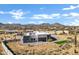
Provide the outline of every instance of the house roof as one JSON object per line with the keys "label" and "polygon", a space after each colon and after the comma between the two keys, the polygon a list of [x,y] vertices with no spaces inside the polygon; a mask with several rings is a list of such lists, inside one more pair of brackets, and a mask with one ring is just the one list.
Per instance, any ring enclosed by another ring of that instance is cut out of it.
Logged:
{"label": "house roof", "polygon": [[41,31],[39,31],[41,32],[37,31],[32,32],[36,35],[48,35],[49,33]]}
{"label": "house roof", "polygon": [[28,36],[31,35],[48,35],[49,33],[41,31],[35,31],[26,33],[24,34]]}

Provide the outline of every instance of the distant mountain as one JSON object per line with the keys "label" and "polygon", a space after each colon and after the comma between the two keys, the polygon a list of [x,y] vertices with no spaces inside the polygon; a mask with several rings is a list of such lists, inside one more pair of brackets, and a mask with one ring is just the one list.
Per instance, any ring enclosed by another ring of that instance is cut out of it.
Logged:
{"label": "distant mountain", "polygon": [[39,25],[43,26],[50,26],[50,24],[48,23],[43,23]]}
{"label": "distant mountain", "polygon": [[0,23],[0,25],[5,25],[2,23]]}
{"label": "distant mountain", "polygon": [[59,23],[55,23],[50,25],[55,26],[57,27],[60,26],[66,26]]}
{"label": "distant mountain", "polygon": [[48,23],[43,23],[40,25],[51,25]]}
{"label": "distant mountain", "polygon": [[[59,23],[50,24],[48,23],[43,23],[41,24],[25,24],[24,27],[26,25],[27,26],[31,26],[40,25],[51,26],[49,25],[56,26],[65,26]],[[8,25],[17,26],[23,26],[21,24],[6,24],[0,23],[0,25],[6,25],[4,26]]]}
{"label": "distant mountain", "polygon": [[[20,29],[18,30],[23,29],[25,30],[26,29],[38,30],[41,29],[46,30],[55,29],[59,30],[57,29],[73,29],[75,27],[73,26],[66,26],[62,24],[58,23],[51,24],[47,23],[37,24],[24,24],[26,25],[18,24],[6,24],[0,23],[0,29],[12,29],[10,30],[14,29],[12,30],[16,29]],[[77,28],[79,29],[79,25]]]}

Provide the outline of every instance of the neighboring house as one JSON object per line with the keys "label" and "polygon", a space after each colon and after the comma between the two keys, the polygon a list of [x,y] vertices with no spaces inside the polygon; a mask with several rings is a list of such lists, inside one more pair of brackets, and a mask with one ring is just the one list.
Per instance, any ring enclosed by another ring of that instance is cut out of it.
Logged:
{"label": "neighboring house", "polygon": [[55,32],[57,35],[62,34],[69,34],[69,31],[67,30],[58,30]]}
{"label": "neighboring house", "polygon": [[0,30],[0,34],[6,33],[2,30]]}
{"label": "neighboring house", "polygon": [[56,34],[60,35],[58,34],[63,34],[63,30],[58,30],[57,29]]}
{"label": "neighboring house", "polygon": [[4,30],[4,32],[10,34],[17,33],[17,31],[15,30]]}
{"label": "neighboring house", "polygon": [[23,36],[21,40],[22,44],[23,43],[36,42],[45,42],[49,40],[47,39],[51,39],[53,40],[51,41],[56,40],[58,39],[52,35],[50,35],[50,34],[46,32],[41,32],[35,31],[33,32],[25,33],[27,34]]}
{"label": "neighboring house", "polygon": [[64,34],[69,34],[69,31],[68,30],[64,30]]}
{"label": "neighboring house", "polygon": [[58,34],[56,35],[63,34],[69,34],[69,31],[67,30],[55,30],[51,31],[45,31],[48,32],[50,34]]}
{"label": "neighboring house", "polygon": [[48,32],[50,34],[55,34],[55,30],[51,31],[45,31]]}
{"label": "neighboring house", "polygon": [[0,30],[0,32],[1,34],[8,33],[10,34],[18,32],[15,30]]}

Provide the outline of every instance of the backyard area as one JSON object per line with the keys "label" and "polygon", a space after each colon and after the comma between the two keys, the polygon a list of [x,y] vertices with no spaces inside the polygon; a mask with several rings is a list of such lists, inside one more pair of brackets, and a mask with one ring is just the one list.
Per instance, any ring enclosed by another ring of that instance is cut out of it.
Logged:
{"label": "backyard area", "polygon": [[[29,44],[25,43],[27,44],[22,44],[19,42],[9,42],[8,45],[14,52],[15,54],[20,55],[75,55],[74,51],[75,47],[73,39],[74,39],[74,36],[73,35],[69,36],[70,35],[66,36],[68,35],[59,35],[58,37],[58,35],[56,36],[60,39],[54,42],[44,42],[40,44],[36,43],[38,44],[34,43],[33,44]],[[79,54],[79,45],[78,43],[76,49],[77,53],[75,54]],[[78,37],[79,37],[79,36],[76,38],[78,38],[79,39]],[[77,40],[77,41],[78,41],[79,40]]]}
{"label": "backyard area", "polygon": [[[75,55],[74,50],[74,49],[76,49],[77,53],[76,53],[78,56],[79,52],[79,44],[77,43],[77,47],[75,48],[74,42],[73,39],[74,41],[74,35],[69,35],[71,36],[67,35],[57,35],[58,38],[60,38],[56,41],[50,42],[52,41],[46,42],[32,43],[27,43],[23,44],[19,41],[15,42],[8,42],[7,44],[16,55]],[[79,42],[78,38],[79,40],[79,34],[77,37],[77,41],[78,43]]]}
{"label": "backyard area", "polygon": [[[65,55],[70,54],[70,55],[74,54],[74,45],[70,44],[67,44],[63,46],[57,45],[59,44],[51,43],[45,43],[47,44],[43,43],[45,44],[34,45],[26,44],[27,45],[22,45],[18,43],[15,43],[11,42],[13,43],[8,43],[9,47],[13,50],[15,54],[20,55]],[[78,47],[78,49],[79,49],[79,48]],[[79,52],[78,51],[78,53],[79,53]]]}

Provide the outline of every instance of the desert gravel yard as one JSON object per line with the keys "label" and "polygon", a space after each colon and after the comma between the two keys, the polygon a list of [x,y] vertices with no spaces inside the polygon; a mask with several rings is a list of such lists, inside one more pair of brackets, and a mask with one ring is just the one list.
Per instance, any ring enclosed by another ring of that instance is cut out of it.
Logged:
{"label": "desert gravel yard", "polygon": [[[74,44],[66,44],[63,46],[61,46],[55,43],[49,43],[51,42],[44,44],[46,43],[42,44],[34,45],[27,44],[23,45],[17,42],[11,42],[7,44],[9,45],[9,47],[13,50],[15,54],[20,55],[74,55],[75,54],[74,51],[75,47],[74,49]],[[79,54],[79,48],[76,49],[78,53],[76,54]]]}

